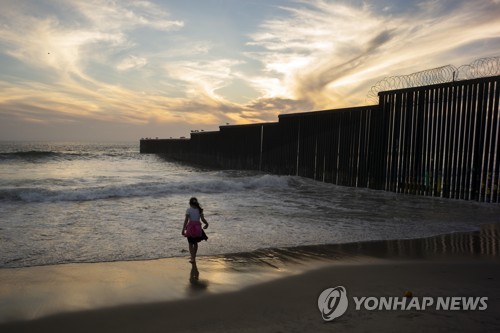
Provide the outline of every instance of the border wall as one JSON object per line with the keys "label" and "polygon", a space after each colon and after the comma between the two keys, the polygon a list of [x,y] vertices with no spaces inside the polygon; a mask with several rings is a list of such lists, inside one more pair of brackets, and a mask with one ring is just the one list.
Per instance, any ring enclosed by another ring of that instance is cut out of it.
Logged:
{"label": "border wall", "polygon": [[162,154],[176,160],[227,169],[239,169],[256,170],[283,175],[295,175],[344,186],[362,187],[403,193],[498,203],[500,182],[500,144],[499,140],[500,122],[500,76],[491,77],[413,88],[379,92],[379,105],[279,115],[279,122],[243,125],[221,126],[219,131],[191,133],[190,139],[141,139],[140,152]]}

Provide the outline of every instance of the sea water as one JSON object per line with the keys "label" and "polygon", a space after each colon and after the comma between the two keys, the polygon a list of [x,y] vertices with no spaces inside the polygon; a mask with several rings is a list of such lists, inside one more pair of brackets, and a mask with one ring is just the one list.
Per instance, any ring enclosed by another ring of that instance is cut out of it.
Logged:
{"label": "sea water", "polygon": [[211,225],[206,231],[210,240],[201,243],[199,255],[213,255],[252,251],[257,249],[306,245],[343,243],[359,241],[415,238],[447,233],[478,230],[481,224],[499,222],[500,205],[407,195],[327,184],[300,177],[272,175],[253,171],[215,170],[191,166],[169,160],[159,155],[139,154],[139,143],[60,143],[0,142],[0,267],[19,267],[76,262],[100,262],[124,260],[136,260],[186,256],[187,242],[180,232],[190,197],[196,196],[205,210],[205,216]]}

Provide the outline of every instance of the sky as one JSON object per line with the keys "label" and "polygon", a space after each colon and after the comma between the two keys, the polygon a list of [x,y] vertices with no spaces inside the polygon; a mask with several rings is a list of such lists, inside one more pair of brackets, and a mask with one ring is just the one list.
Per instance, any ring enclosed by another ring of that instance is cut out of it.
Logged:
{"label": "sky", "polygon": [[470,63],[475,59],[500,55],[500,0],[343,1],[311,0],[67,0],[0,0],[0,140],[115,141],[133,141],[145,137],[171,137],[188,136],[191,130],[217,130],[220,125],[278,121],[278,114],[368,105],[367,96],[370,88],[384,77],[407,74],[450,64],[458,66]]}

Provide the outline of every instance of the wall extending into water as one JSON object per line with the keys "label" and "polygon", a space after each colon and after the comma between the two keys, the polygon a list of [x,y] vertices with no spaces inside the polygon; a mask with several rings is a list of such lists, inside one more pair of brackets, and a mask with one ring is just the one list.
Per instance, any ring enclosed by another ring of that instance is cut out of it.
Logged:
{"label": "wall extending into water", "polygon": [[219,131],[191,133],[190,139],[143,139],[140,143],[141,153],[164,154],[171,159],[227,169],[240,169],[259,170],[276,174],[301,176],[340,185],[361,187],[412,194],[481,201],[498,203],[500,199],[498,191],[500,183],[500,106],[500,76],[414,88],[380,92],[378,105],[341,109],[279,115],[279,122],[245,125],[221,126]]}

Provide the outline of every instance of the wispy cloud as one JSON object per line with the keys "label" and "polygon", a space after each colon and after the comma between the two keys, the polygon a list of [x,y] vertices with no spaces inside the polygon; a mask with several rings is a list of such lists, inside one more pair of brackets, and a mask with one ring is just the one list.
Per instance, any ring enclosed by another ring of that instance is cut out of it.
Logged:
{"label": "wispy cloud", "polygon": [[134,69],[139,69],[145,66],[148,62],[146,58],[132,55],[130,55],[122,60],[117,66],[117,70],[124,71]]}
{"label": "wispy cloud", "polygon": [[[107,63],[113,59],[112,55],[133,47],[138,43],[130,36],[130,32],[139,27],[145,27],[164,31],[182,28],[182,21],[168,19],[169,14],[151,2],[143,1],[124,2],[112,1],[74,1],[57,1],[56,5],[60,5],[59,12],[53,12],[45,8],[39,8],[48,12],[37,15],[35,7],[30,11],[26,11],[24,6],[8,5],[0,14],[0,18],[3,24],[0,28],[0,39],[5,48],[5,53],[29,65],[41,68],[48,67],[66,73],[71,72],[85,77],[86,67],[93,61]],[[65,12],[72,12],[73,16],[67,17]],[[135,64],[141,63],[142,59],[136,59]],[[125,66],[122,59],[121,68]]]}
{"label": "wispy cloud", "polygon": [[231,69],[232,67],[242,62],[229,59],[216,59],[218,60],[194,61],[189,61],[171,62],[165,65],[165,70],[170,77],[176,80],[180,80],[186,82],[190,88],[185,92],[195,98],[200,91],[216,99],[221,99],[215,92],[216,90],[221,88],[230,83],[235,77],[235,76]]}
{"label": "wispy cloud", "polygon": [[[490,38],[500,38],[499,5],[486,1],[423,1],[410,10],[387,15],[370,6],[353,6],[346,2],[315,1],[299,2],[299,6],[283,8],[289,15],[264,22],[258,32],[251,35],[252,41],[249,45],[262,47],[263,51],[253,53],[254,58],[262,60],[269,75],[262,80],[264,87],[272,76],[276,82],[273,87],[280,86],[281,97],[293,100],[307,100],[317,108],[328,108],[364,104],[364,96],[361,91],[368,91],[371,84],[387,75],[403,74],[444,65],[438,61],[450,61],[448,55],[455,50],[478,40]],[[468,61],[500,51],[498,41],[496,50],[470,50],[465,54],[452,60],[457,62]],[[276,97],[275,89],[270,87],[267,94]]]}
{"label": "wispy cloud", "polygon": [[[8,5],[0,14],[0,41],[4,53],[33,68],[37,73],[38,80],[33,81],[34,77],[19,77],[17,85],[7,81],[1,81],[0,104],[5,113],[7,109],[16,110],[16,118],[34,122],[58,122],[61,118],[72,119],[72,116],[99,121],[126,121],[134,123],[145,123],[152,117],[160,121],[169,121],[175,118],[163,107],[174,102],[157,94],[148,99],[144,92],[126,88],[127,81],[117,85],[92,75],[93,66],[97,64],[112,77],[114,69],[119,72],[144,67],[149,61],[143,56],[127,55],[119,59],[120,55],[133,48],[137,44],[130,34],[137,26],[164,31],[175,30],[183,26],[183,22],[168,19],[169,14],[154,4],[146,1],[129,2],[107,1],[67,1],[59,3],[61,11],[73,12],[72,20],[52,12],[43,13],[44,8],[32,8],[29,12],[24,6]],[[31,112],[42,109],[51,110],[50,112]],[[34,13],[37,9],[42,10],[41,16]]]}
{"label": "wispy cloud", "polygon": [[[441,1],[427,0],[412,2],[385,0],[378,2],[313,0],[279,1],[280,7],[272,5],[272,15],[258,12],[252,15],[254,26],[246,25],[237,32],[216,31],[217,22],[228,17],[205,18],[213,21],[213,31],[199,31],[189,12],[176,10],[176,2],[99,0],[57,0],[35,1],[3,1],[0,13],[0,112],[2,119],[15,119],[17,123],[53,123],[96,122],[131,124],[138,126],[177,124],[215,127],[219,124],[275,121],[278,114],[359,105],[363,104],[370,87],[385,76],[404,74],[449,64],[460,65],[481,57],[500,54],[500,4],[496,1]],[[231,36],[226,45],[213,36]],[[204,18],[202,13],[197,13],[196,18]],[[263,10],[269,5],[254,7]],[[258,23],[254,17],[263,17]]]}
{"label": "wispy cloud", "polygon": [[71,3],[85,18],[91,22],[93,26],[99,29],[114,30],[118,31],[131,30],[141,26],[148,27],[153,29],[166,30],[178,29],[184,26],[184,22],[180,20],[171,20],[168,12],[162,7],[150,1],[144,1],[90,0],[83,1],[79,0],[72,0]]}

